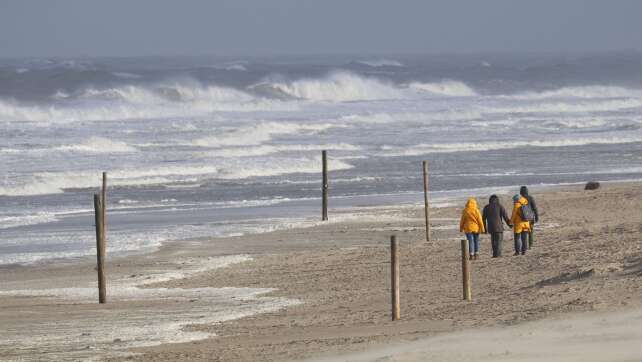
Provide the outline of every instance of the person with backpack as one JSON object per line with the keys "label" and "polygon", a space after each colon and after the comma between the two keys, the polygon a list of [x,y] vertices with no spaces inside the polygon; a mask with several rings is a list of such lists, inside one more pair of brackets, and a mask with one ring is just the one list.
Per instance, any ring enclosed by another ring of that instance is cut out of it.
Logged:
{"label": "person with backpack", "polygon": [[528,235],[528,249],[532,248],[534,241],[534,224],[539,222],[539,216],[537,207],[535,201],[533,197],[529,195],[529,191],[527,186],[521,186],[520,191],[521,196],[527,199],[528,203],[532,209],[534,213],[534,220],[530,224],[530,231]]}
{"label": "person with backpack", "polygon": [[489,203],[484,207],[482,215],[483,222],[487,233],[490,233],[491,238],[492,256],[494,258],[500,257],[502,252],[503,231],[504,233],[503,221],[510,227],[512,227],[511,222],[507,215],[505,208],[501,204],[497,195],[492,195],[489,199]]}
{"label": "person with backpack", "polygon": [[473,198],[469,198],[462,213],[460,221],[460,232],[466,233],[465,234],[469,244],[469,250],[470,260],[476,260],[479,252],[479,239],[480,233],[484,233],[485,229],[481,214],[478,208],[476,200]]}
{"label": "person with backpack", "polygon": [[528,237],[531,228],[530,220],[534,218],[534,214],[526,198],[520,195],[514,195],[513,199],[514,203],[514,206],[511,219],[513,225],[514,233],[515,255],[525,255],[527,249]]}

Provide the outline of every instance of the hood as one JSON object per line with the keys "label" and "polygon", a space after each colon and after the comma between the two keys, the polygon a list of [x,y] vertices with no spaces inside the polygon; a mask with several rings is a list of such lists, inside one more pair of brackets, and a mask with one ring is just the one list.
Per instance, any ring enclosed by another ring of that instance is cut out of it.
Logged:
{"label": "hood", "polygon": [[489,203],[498,203],[499,201],[499,199],[497,195],[491,195],[489,199]]}
{"label": "hood", "polygon": [[472,198],[469,198],[466,204],[466,209],[475,209],[477,208],[477,204],[476,199]]}
{"label": "hood", "polygon": [[524,197],[528,197],[529,196],[529,192],[527,186],[521,186],[520,191],[520,195]]}

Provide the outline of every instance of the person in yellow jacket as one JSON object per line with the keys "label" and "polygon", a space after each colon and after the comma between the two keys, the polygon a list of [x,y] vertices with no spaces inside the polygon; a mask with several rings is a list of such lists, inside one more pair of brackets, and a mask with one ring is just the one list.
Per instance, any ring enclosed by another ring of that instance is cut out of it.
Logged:
{"label": "person in yellow jacket", "polygon": [[485,233],[485,228],[481,214],[478,208],[476,200],[473,198],[469,198],[462,213],[460,221],[460,232],[465,233],[467,239],[469,243],[469,251],[471,260],[477,259],[479,251],[479,239],[480,233]]}
{"label": "person in yellow jacket", "polygon": [[515,255],[525,255],[528,245],[528,239],[531,228],[530,221],[522,219],[520,210],[522,206],[528,204],[528,200],[524,197],[520,195],[514,195],[513,197],[514,205],[512,213],[511,221],[513,225],[514,233],[514,239]]}

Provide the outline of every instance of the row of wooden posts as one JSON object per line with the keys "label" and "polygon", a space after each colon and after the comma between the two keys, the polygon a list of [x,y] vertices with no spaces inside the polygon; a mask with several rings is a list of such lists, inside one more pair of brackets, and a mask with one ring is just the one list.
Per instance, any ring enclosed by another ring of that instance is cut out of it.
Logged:
{"label": "row of wooden posts", "polygon": [[[107,172],[102,172],[102,188],[100,193],[94,194],[94,201],[97,255],[98,291],[100,305],[107,302],[105,264],[106,247],[107,199]],[[393,235],[390,240],[391,262],[391,290],[392,320],[400,320],[400,293],[399,286],[400,282],[399,251],[397,238]],[[463,300],[472,301],[471,282],[471,272],[470,268],[468,244],[467,240],[461,240],[463,288]],[[322,154],[322,221],[328,221],[328,193],[329,189],[328,176],[327,152],[323,149]],[[428,162],[424,160],[422,164],[424,197],[426,241],[430,241],[430,219],[428,190],[429,192]]]}
{"label": "row of wooden posts", "polygon": [[[390,239],[391,271],[391,304],[392,308],[391,312],[392,320],[395,321],[400,319],[400,275],[399,252],[399,247],[397,239],[394,234]],[[471,272],[468,241],[466,240],[461,240],[462,274],[463,300],[472,301],[472,293]]]}
{"label": "row of wooden posts", "polygon": [[[328,189],[329,191],[328,178],[327,151],[323,150],[322,153],[322,221],[328,221]],[[426,241],[430,242],[430,224],[429,201],[428,193],[429,191],[428,162],[426,161],[422,161],[423,180],[425,219],[425,233]]]}

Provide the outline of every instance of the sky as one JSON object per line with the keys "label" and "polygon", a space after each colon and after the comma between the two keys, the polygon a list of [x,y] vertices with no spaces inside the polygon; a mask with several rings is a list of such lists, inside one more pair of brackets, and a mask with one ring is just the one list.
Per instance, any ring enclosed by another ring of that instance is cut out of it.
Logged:
{"label": "sky", "polygon": [[236,55],[327,54],[467,53],[474,52],[571,52],[629,50],[642,50],[642,1],[632,0],[536,0],[452,0],[446,1],[406,0],[177,0],[0,0],[0,57],[49,56]]}

